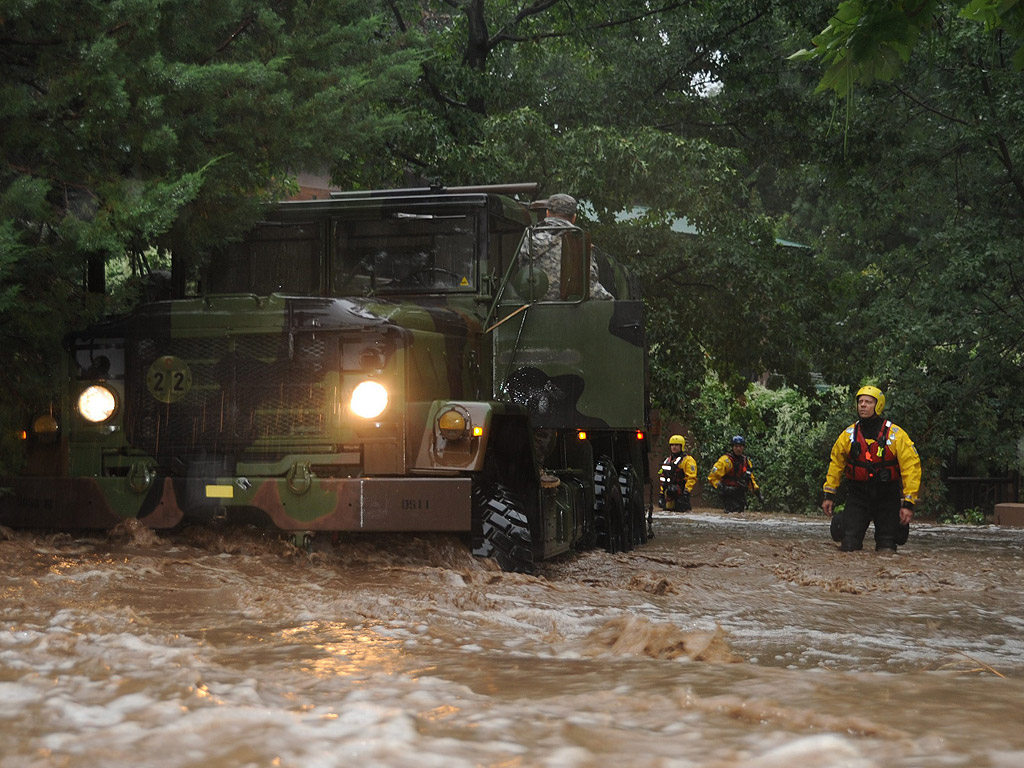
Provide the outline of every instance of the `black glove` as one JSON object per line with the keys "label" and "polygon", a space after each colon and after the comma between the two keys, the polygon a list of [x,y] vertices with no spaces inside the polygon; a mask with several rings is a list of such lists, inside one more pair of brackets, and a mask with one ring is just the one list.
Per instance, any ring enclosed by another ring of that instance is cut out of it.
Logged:
{"label": "black glove", "polygon": [[841,518],[841,514],[839,511],[835,511],[831,517],[830,526],[830,535],[834,542],[842,542],[844,531],[844,524]]}

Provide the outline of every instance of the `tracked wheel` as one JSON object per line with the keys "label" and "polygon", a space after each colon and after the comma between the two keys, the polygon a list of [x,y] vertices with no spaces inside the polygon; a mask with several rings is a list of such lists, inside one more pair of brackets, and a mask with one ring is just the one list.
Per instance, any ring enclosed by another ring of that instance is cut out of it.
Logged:
{"label": "tracked wheel", "polygon": [[529,522],[511,491],[498,483],[491,490],[474,489],[474,518],[473,555],[494,558],[504,571],[528,573],[533,571],[533,551]]}

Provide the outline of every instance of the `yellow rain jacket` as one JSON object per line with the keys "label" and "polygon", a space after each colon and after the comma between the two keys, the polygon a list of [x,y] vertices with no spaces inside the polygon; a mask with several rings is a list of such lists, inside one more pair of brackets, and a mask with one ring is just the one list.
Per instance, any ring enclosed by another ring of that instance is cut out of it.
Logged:
{"label": "yellow rain jacket", "polygon": [[666,478],[665,482],[678,482],[677,472],[680,467],[685,478],[685,491],[691,492],[697,483],[697,466],[694,458],[689,454],[671,454],[664,459],[658,473],[660,477]]}
{"label": "yellow rain jacket", "polygon": [[[760,489],[752,471],[752,462],[746,456],[736,457],[732,452],[721,456],[714,465],[708,477],[709,483],[717,490],[724,481],[728,485],[745,485],[750,490],[756,493]],[[745,460],[745,469],[737,465],[736,458],[741,458]],[[746,471],[750,471],[749,476],[745,481],[742,476]]]}
{"label": "yellow rain jacket", "polygon": [[[912,506],[918,500],[921,478],[921,463],[916,447],[905,431],[896,425],[886,421],[886,445],[895,455],[898,462],[899,473],[902,484],[902,500]],[[831,450],[830,463],[823,489],[826,494],[834,496],[845,474],[851,449],[855,442],[856,422],[842,432],[836,440]],[[863,435],[868,446],[872,448],[878,444],[875,438]]]}

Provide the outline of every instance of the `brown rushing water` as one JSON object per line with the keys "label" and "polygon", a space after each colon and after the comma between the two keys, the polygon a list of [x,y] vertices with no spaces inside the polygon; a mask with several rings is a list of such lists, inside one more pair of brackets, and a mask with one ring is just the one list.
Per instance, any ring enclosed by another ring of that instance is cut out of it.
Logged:
{"label": "brown rushing water", "polygon": [[195,529],[171,536],[136,530],[92,538],[4,531],[0,543],[0,768],[56,766],[296,766],[581,766],[1018,766],[1024,763],[1024,530],[919,525],[897,556],[837,552],[823,521],[698,513],[655,518],[657,538],[635,552],[611,556],[597,551],[543,565],[537,576],[506,574],[468,555],[459,539],[447,537],[352,537],[317,540],[308,556],[264,532]]}

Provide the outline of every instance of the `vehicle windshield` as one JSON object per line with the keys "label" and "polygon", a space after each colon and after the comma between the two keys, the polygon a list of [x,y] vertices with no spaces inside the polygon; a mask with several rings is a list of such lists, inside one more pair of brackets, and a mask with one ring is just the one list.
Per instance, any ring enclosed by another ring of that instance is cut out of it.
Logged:
{"label": "vehicle windshield", "polygon": [[282,223],[261,221],[245,239],[214,254],[207,277],[209,291],[213,293],[250,293],[261,295],[279,292],[314,296],[320,292],[322,251],[320,229],[315,222]]}
{"label": "vehicle windshield", "polygon": [[443,214],[390,211],[377,219],[339,219],[334,223],[335,255],[332,294],[339,295],[475,292],[477,285],[476,216],[455,212]]}

